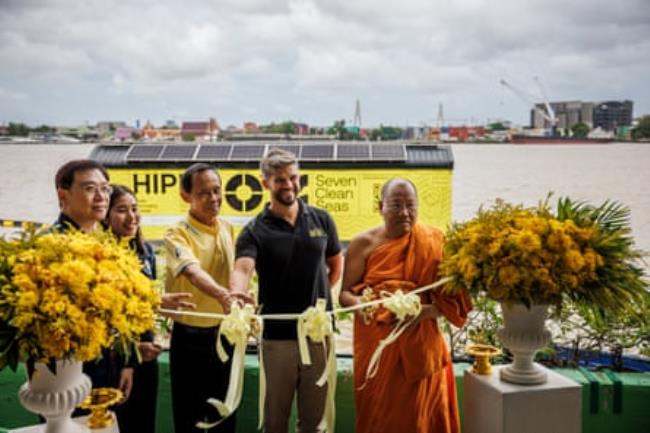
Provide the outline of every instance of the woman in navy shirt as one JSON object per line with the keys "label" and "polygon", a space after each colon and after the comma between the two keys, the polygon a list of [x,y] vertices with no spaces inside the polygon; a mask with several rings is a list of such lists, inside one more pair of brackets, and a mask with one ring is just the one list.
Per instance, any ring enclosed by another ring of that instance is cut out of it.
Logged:
{"label": "woman in navy shirt", "polygon": [[[116,408],[119,427],[121,433],[155,433],[156,408],[158,384],[158,367],[157,358],[163,348],[154,342],[153,330],[141,335],[138,347],[142,361],[140,365],[136,363],[133,378],[133,385],[130,396],[126,402]],[[114,184],[111,196],[105,224],[118,238],[130,237],[129,245],[138,255],[142,264],[142,272],[152,280],[156,280],[156,260],[154,251],[151,245],[143,240],[140,225],[141,216],[138,208],[138,204],[134,194],[128,187]]]}

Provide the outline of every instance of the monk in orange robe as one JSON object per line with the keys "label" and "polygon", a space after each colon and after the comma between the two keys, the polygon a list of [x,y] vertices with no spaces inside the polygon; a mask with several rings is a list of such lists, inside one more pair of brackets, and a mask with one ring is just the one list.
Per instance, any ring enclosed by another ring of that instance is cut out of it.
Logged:
{"label": "monk in orange robe", "polygon": [[[472,306],[467,293],[452,296],[435,289],[421,294],[422,312],[396,341],[384,349],[376,376],[366,379],[366,371],[371,357],[382,339],[388,336],[396,322],[395,315],[382,307],[369,314],[356,314],[354,325],[354,375],[357,433],[460,433],[460,428],[452,360],[437,324],[437,317],[443,316],[458,328],[463,325]],[[380,208],[385,224],[360,234],[350,244],[347,252],[340,301],[341,305],[350,306],[363,302],[363,293],[369,288],[377,298],[383,292],[408,291],[437,281],[437,270],[442,257],[444,239],[441,231],[417,223],[417,195],[414,185],[406,179],[395,178],[388,181],[382,189]]]}

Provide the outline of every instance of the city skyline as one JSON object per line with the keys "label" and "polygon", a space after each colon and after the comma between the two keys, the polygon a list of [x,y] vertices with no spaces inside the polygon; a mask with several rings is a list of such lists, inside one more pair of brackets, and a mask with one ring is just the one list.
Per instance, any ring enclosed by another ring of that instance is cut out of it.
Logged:
{"label": "city skyline", "polygon": [[483,123],[502,118],[521,125],[528,124],[531,107],[498,83],[502,78],[531,95],[532,102],[543,102],[532,77],[541,78],[549,100],[634,100],[634,117],[650,113],[650,88],[645,84],[650,67],[650,3],[644,0],[604,1],[508,1],[462,0],[447,3],[410,0],[398,3],[377,1],[223,1],[216,6],[207,2],[184,5],[165,1],[116,2],[29,1],[0,0],[0,123],[15,122],[71,125],[110,120],[161,124],[170,119],[178,122],[216,118],[223,127],[251,121],[261,124],[289,120],[325,127],[340,119],[353,121],[356,99],[360,100],[364,126],[435,124],[439,103],[444,104],[445,119],[450,123]]}

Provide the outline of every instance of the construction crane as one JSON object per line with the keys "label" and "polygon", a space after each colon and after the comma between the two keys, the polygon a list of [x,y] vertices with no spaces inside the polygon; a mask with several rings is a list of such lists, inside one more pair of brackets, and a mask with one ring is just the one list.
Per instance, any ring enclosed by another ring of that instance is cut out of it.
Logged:
{"label": "construction crane", "polygon": [[553,128],[557,125],[558,120],[556,116],[554,111],[551,106],[546,95],[545,89],[539,77],[535,76],[534,80],[537,84],[541,92],[545,106],[549,116],[553,120],[550,120]]}
{"label": "construction crane", "polygon": [[534,77],[534,80],[539,87],[546,111],[541,109],[534,103],[529,95],[506,81],[505,79],[500,79],[500,84],[507,88],[517,95],[521,99],[528,104],[532,105],[534,110],[542,116],[551,126],[552,134],[556,136],[556,128],[558,120],[549,102],[543,85],[538,77]]}

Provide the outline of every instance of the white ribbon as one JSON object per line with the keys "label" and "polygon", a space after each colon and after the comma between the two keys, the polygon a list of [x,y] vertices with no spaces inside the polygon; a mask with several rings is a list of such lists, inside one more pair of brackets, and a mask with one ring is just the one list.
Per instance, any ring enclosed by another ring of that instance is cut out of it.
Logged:
{"label": "white ribbon", "polygon": [[335,431],[335,400],[337,380],[337,364],[334,339],[330,337],[329,341],[330,347],[325,371],[328,373],[326,379],[328,388],[327,393],[325,407],[323,417],[319,425],[319,429],[322,431],[332,433]]}
{"label": "white ribbon", "polygon": [[[198,317],[222,319],[227,316],[223,314],[184,310],[159,309],[159,312],[169,315],[181,315],[185,316]],[[386,303],[387,299],[382,298],[371,301],[357,304],[353,306],[342,308],[337,308],[327,313],[331,315],[346,313]],[[301,314],[266,314],[255,316],[263,320],[296,320]],[[429,285],[423,286],[408,292],[410,294],[415,294],[434,289],[451,281],[451,277],[447,277]]]}
{"label": "white ribbon", "polygon": [[381,293],[385,300],[383,303],[384,307],[396,315],[396,317],[399,321],[403,321],[408,316],[416,316],[420,314],[421,310],[421,305],[420,298],[415,294],[411,292],[405,294],[400,288],[393,293],[382,291]]}
{"label": "white ribbon", "polygon": [[[313,342],[322,344],[326,362],[324,369],[319,379],[317,380],[316,385],[321,387],[327,383],[328,385],[326,399],[323,416],[319,424],[319,430],[330,432],[334,432],[335,414],[336,361],[334,345],[332,320],[329,314],[326,310],[327,302],[325,298],[319,298],[314,306],[310,307],[299,316],[297,322],[297,332],[300,356],[303,365],[311,365],[311,359],[307,337]],[[326,348],[329,339],[329,352]]]}
{"label": "white ribbon", "polygon": [[200,421],[196,423],[196,427],[202,429],[209,429],[215,427],[235,412],[240,405],[243,391],[244,368],[245,352],[249,335],[255,330],[253,324],[260,319],[255,315],[253,305],[247,304],[243,308],[234,303],[229,314],[224,317],[220,325],[216,345],[216,352],[223,363],[230,359],[222,344],[222,335],[234,347],[227,393],[224,402],[215,398],[210,398],[206,401],[215,407],[222,419],[211,423]]}
{"label": "white ribbon", "polygon": [[298,316],[297,325],[297,333],[300,357],[303,365],[311,365],[311,361],[307,337],[314,342],[318,343],[322,343],[325,351],[326,338],[333,333],[332,325],[332,321],[326,309],[326,300],[320,297],[315,306],[310,307]]}
{"label": "white ribbon", "polygon": [[[405,294],[400,290],[386,297],[344,308],[339,308],[332,311],[325,311],[326,303],[325,299],[319,299],[315,307],[310,307],[302,314],[278,314],[254,315],[252,305],[247,305],[242,308],[234,304],[230,314],[225,314],[180,310],[160,309],[159,312],[169,315],[179,315],[223,319],[217,341],[217,353],[224,362],[229,358],[221,344],[221,334],[225,336],[234,347],[234,356],[231,368],[230,381],[225,403],[213,398],[208,400],[219,412],[223,418],[215,423],[197,422],[197,428],[211,428],[217,425],[237,409],[241,401],[243,384],[245,348],[253,323],[257,322],[260,330],[265,320],[297,320],[299,347],[301,360],[306,366],[311,364],[306,336],[316,342],[323,342],[324,351],[327,337],[332,335],[332,324],[330,315],[351,312],[382,304],[397,316],[399,321],[388,336],[380,342],[371,358],[364,383],[360,389],[376,374],[379,364],[379,360],[384,349],[395,341],[408,327],[414,319],[404,320],[407,316],[417,316],[421,308],[418,297],[417,302],[412,296],[436,288],[448,282],[452,278],[444,278],[432,284],[415,289]],[[328,382],[328,393],[325,411],[320,427],[327,426],[327,431],[334,432],[334,395],[336,383],[336,359],[333,338],[329,338],[329,347],[326,366],[323,373],[317,382],[320,387]],[[258,349],[260,360],[259,373],[260,377],[259,422],[258,430],[262,427],[264,416],[264,400],[266,392],[266,384],[262,350]]]}
{"label": "white ribbon", "polygon": [[259,365],[259,378],[258,401],[258,430],[261,430],[263,426],[265,410],[266,382],[266,377],[264,365],[263,352],[263,346],[262,340],[261,338],[258,345]]}
{"label": "white ribbon", "polygon": [[368,381],[376,375],[379,366],[382,353],[384,349],[397,340],[408,327],[412,323],[413,319],[398,322],[388,336],[381,340],[372,355],[368,364],[363,384],[357,390],[362,390],[367,385]]}
{"label": "white ribbon", "polygon": [[[396,315],[398,322],[391,331],[388,336],[381,340],[371,357],[367,367],[364,382],[358,389],[360,390],[366,387],[369,380],[375,376],[379,368],[381,356],[386,348],[397,340],[403,333],[413,322],[420,313],[422,309],[420,299],[415,293],[411,292],[405,294],[400,288],[393,293],[382,291],[383,301],[384,307]],[[406,320],[407,316],[410,319]]]}

